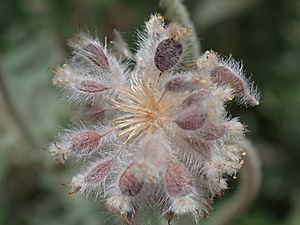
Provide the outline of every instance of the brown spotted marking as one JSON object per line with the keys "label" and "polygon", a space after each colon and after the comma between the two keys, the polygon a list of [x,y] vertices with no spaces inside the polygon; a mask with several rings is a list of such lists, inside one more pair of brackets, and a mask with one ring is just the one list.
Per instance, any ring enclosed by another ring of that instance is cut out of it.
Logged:
{"label": "brown spotted marking", "polygon": [[212,82],[218,85],[227,85],[233,89],[234,90],[234,94],[242,94],[245,92],[244,89],[244,84],[242,80],[235,74],[229,69],[224,66],[218,66],[211,71],[211,78]]}
{"label": "brown spotted marking", "polygon": [[99,83],[93,81],[85,80],[87,81],[82,81],[79,85],[78,89],[83,92],[92,93],[96,93],[101,92],[105,90],[109,89],[109,88]]}
{"label": "brown spotted marking", "polygon": [[93,168],[91,170],[87,175],[85,178],[85,182],[90,184],[93,183],[98,183],[104,180],[105,178],[109,173],[110,172],[114,161],[112,160],[107,160],[100,163]]}
{"label": "brown spotted marking", "polygon": [[87,154],[92,152],[97,149],[98,145],[99,146],[102,139],[102,135],[94,131],[91,131],[87,130],[89,131],[84,131],[76,133],[71,140],[72,145],[70,149],[79,154]]}
{"label": "brown spotted marking", "polygon": [[204,124],[206,120],[207,116],[207,114],[201,111],[201,109],[195,105],[185,108],[178,113],[174,121],[179,127],[185,130],[196,130],[202,127]]}
{"label": "brown spotted marking", "polygon": [[170,69],[177,64],[182,54],[182,44],[173,38],[168,38],[159,43],[156,49],[154,60],[156,67],[162,72],[166,71]]}
{"label": "brown spotted marking", "polygon": [[135,175],[131,170],[131,165],[129,165],[125,170],[121,176],[119,180],[119,187],[121,191],[122,194],[133,197],[137,195],[141,192],[143,186],[143,182],[138,180]]}
{"label": "brown spotted marking", "polygon": [[167,192],[171,197],[178,198],[183,197],[187,195],[192,192],[193,188],[194,187],[191,173],[189,172],[183,164],[177,161],[171,160],[173,161],[170,161],[165,174],[164,179],[164,184]]}
{"label": "brown spotted marking", "polygon": [[101,48],[97,46],[92,44],[88,44],[84,49],[89,53],[89,56],[88,56],[93,62],[95,64],[103,69],[109,69],[109,64],[108,60],[106,56]]}

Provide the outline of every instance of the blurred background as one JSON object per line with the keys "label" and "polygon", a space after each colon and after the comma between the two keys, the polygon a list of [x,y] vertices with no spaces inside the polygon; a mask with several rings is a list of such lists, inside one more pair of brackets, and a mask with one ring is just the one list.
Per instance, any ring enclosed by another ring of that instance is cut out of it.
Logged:
{"label": "blurred background", "polygon": [[[111,41],[114,27],[119,30],[133,48],[136,37],[136,28],[140,28],[150,13],[156,12],[165,13],[158,6],[158,0],[0,0],[0,221],[0,225],[81,225],[111,224],[109,215],[104,214],[102,207],[91,198],[87,201],[84,197],[68,194],[68,188],[60,184],[68,182],[75,169],[67,167],[57,166],[47,153],[43,149],[62,127],[67,128],[70,106],[58,100],[59,92],[52,86],[51,75],[47,70],[49,66],[63,63],[66,56],[70,54],[65,42],[76,33],[83,30],[99,36],[102,41],[105,36]],[[235,58],[243,61],[249,74],[259,87],[262,101],[259,107],[249,109],[233,107],[232,114],[239,115],[242,121],[248,125],[248,135],[258,150],[262,163],[263,178],[262,186],[252,207],[244,214],[239,216],[234,224],[245,225],[300,225],[300,84],[300,0],[184,0],[195,24],[203,50],[213,49],[225,55],[232,54]],[[223,198],[225,202],[234,191],[232,191]],[[222,200],[213,204],[217,210]],[[159,224],[159,219],[154,219],[151,224]]]}

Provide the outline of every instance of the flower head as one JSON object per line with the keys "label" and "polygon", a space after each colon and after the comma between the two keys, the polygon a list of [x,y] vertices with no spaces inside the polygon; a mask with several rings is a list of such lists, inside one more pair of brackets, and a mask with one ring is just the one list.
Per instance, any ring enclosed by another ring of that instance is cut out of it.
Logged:
{"label": "flower head", "polygon": [[64,97],[72,103],[80,105],[82,116],[80,116],[81,127],[59,133],[55,143],[51,144],[49,150],[61,164],[69,160],[80,161],[85,165],[81,172],[73,177],[71,184],[72,191],[88,195],[92,193],[102,199],[106,199],[106,204],[109,210],[120,214],[122,219],[128,224],[137,219],[140,209],[146,205],[157,206],[170,220],[174,215],[191,214],[195,219],[207,216],[211,208],[210,203],[213,197],[222,194],[227,187],[226,176],[235,176],[242,164],[242,151],[239,147],[239,143],[244,137],[245,127],[235,118],[230,118],[225,107],[227,102],[237,99],[239,103],[257,105],[258,101],[253,85],[248,82],[243,73],[241,65],[232,59],[224,59],[212,51],[205,52],[191,67],[185,66],[191,64],[188,60],[188,43],[191,36],[191,30],[176,23],[165,24],[163,18],[153,14],[145,24],[145,32],[140,34],[139,47],[134,57],[136,63],[134,69],[125,62],[120,62],[105,45],[85,34],[81,33],[68,43],[74,51],[73,56],[68,63],[51,69],[54,74],[53,83],[62,88]]}

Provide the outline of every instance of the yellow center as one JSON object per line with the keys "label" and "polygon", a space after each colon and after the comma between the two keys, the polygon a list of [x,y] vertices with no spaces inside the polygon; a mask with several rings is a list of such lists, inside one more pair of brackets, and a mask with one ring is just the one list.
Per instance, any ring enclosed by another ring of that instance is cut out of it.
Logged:
{"label": "yellow center", "polygon": [[126,142],[133,138],[137,138],[148,132],[152,132],[158,128],[163,126],[162,122],[163,118],[162,117],[165,113],[169,111],[172,105],[171,101],[168,101],[167,98],[160,98],[162,97],[160,92],[154,88],[148,80],[149,79],[138,79],[137,77],[133,77],[130,83],[130,87],[122,89],[124,93],[113,100],[114,106],[118,108],[123,114],[117,118],[113,121],[113,125],[118,134],[119,137],[126,137]]}

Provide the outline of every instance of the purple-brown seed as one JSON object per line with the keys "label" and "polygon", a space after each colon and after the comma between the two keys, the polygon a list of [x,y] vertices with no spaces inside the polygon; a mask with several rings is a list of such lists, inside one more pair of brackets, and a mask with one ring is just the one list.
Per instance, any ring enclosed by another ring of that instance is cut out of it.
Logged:
{"label": "purple-brown seed", "polygon": [[92,60],[94,64],[95,64],[103,69],[109,69],[109,65],[108,60],[106,56],[101,48],[92,44],[88,44],[84,49],[89,53],[88,58]]}
{"label": "purple-brown seed", "polygon": [[87,175],[85,178],[85,182],[89,184],[93,184],[97,183],[102,182],[109,173],[110,172],[114,161],[112,160],[107,160],[100,163],[93,168],[92,169]]}
{"label": "purple-brown seed", "polygon": [[119,180],[119,187],[121,191],[122,194],[133,197],[140,193],[140,190],[141,192],[143,186],[143,182],[138,180],[135,175],[131,170],[131,165],[129,165],[125,170],[121,176]]}
{"label": "purple-brown seed", "polygon": [[200,111],[199,108],[195,107],[188,107],[190,108],[186,108],[181,111],[176,115],[176,119],[174,121],[179,127],[185,130],[195,130],[201,128],[204,124],[207,117],[207,114]]}
{"label": "purple-brown seed", "polygon": [[171,68],[176,65],[176,64],[179,60],[182,54],[182,45],[178,41],[173,38],[168,38],[159,43],[156,49],[154,60],[156,67],[162,72],[169,70]]}
{"label": "purple-brown seed", "polygon": [[225,126],[223,125],[218,125],[211,123],[207,123],[203,129],[202,128],[201,135],[202,137],[207,140],[215,140],[220,138],[224,135],[225,131]]}
{"label": "purple-brown seed", "polygon": [[185,79],[181,77],[178,77],[174,78],[168,81],[165,85],[165,90],[169,91],[178,92],[184,91],[188,89],[189,89],[189,83],[185,81]]}
{"label": "purple-brown seed", "polygon": [[167,192],[171,197],[178,198],[183,197],[187,195],[192,192],[193,188],[193,182],[191,173],[189,172],[183,164],[177,161],[170,161],[165,174],[164,178],[164,182],[165,188]]}
{"label": "purple-brown seed", "polygon": [[94,93],[102,92],[103,91],[109,89],[109,88],[103,85],[93,81],[85,80],[87,81],[83,81],[79,84],[78,89],[83,92]]}
{"label": "purple-brown seed", "polygon": [[78,154],[88,154],[92,152],[97,149],[98,145],[99,146],[102,139],[102,135],[94,131],[88,131],[90,130],[86,131],[83,131],[75,134],[72,139],[71,141],[72,145],[70,149]]}
{"label": "purple-brown seed", "polygon": [[245,92],[244,89],[244,84],[242,80],[235,74],[229,69],[224,66],[218,66],[211,71],[211,79],[214,84],[221,85],[226,85],[230,87],[234,90],[234,94],[242,94]]}

